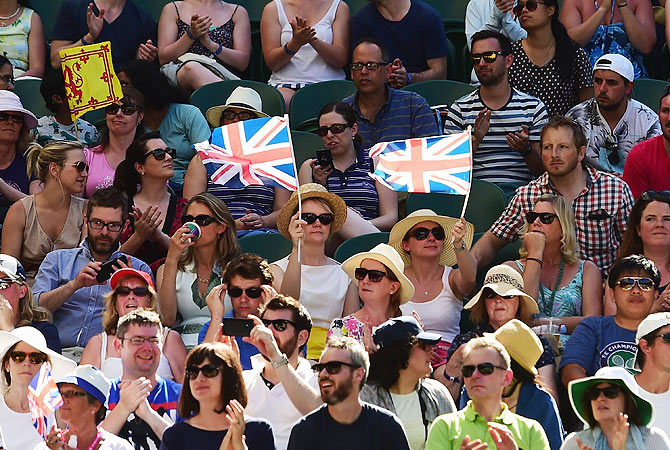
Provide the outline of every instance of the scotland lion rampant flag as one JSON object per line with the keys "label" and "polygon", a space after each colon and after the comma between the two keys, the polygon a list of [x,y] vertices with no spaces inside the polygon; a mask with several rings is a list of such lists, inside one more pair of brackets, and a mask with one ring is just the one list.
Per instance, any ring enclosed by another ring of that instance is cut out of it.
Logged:
{"label": "scotland lion rampant flag", "polygon": [[53,413],[58,408],[63,405],[63,400],[56,384],[52,376],[47,363],[44,363],[29,385],[27,395],[32,417],[33,424],[39,434],[46,439],[47,431],[47,417]]}

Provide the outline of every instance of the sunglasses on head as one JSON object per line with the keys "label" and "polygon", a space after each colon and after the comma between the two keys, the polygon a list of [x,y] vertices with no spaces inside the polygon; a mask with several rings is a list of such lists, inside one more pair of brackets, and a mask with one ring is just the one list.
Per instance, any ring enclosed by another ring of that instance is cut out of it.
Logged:
{"label": "sunglasses on head", "polygon": [[209,215],[202,214],[195,216],[189,215],[187,214],[182,216],[182,223],[190,222],[194,222],[200,226],[206,226],[218,220],[214,217]]}
{"label": "sunglasses on head", "polygon": [[234,286],[228,287],[228,293],[231,298],[237,298],[241,296],[243,292],[250,298],[257,298],[261,297],[262,293],[261,288],[257,287],[251,287],[244,289]]}
{"label": "sunglasses on head", "polygon": [[60,391],[60,395],[64,398],[71,399],[77,397],[85,397],[87,394],[84,392],[73,390],[69,390],[65,391]]}
{"label": "sunglasses on head", "polygon": [[276,319],[272,320],[266,319],[262,319],[263,324],[269,328],[271,324],[275,330],[280,332],[286,330],[288,324],[290,324],[297,329],[295,323],[289,320],[285,319]]}
{"label": "sunglasses on head", "polygon": [[526,213],[526,222],[530,224],[534,223],[539,217],[541,223],[545,224],[549,224],[553,223],[554,219],[559,218],[555,213],[541,212],[540,213],[536,212],[530,211]]}
{"label": "sunglasses on head", "polygon": [[317,129],[317,134],[322,137],[327,135],[329,131],[333,133],[334,134],[339,134],[345,131],[346,128],[350,126],[351,125],[345,124],[335,123],[337,124],[333,124],[330,126],[322,126]]}
{"label": "sunglasses on head", "polygon": [[212,378],[218,375],[221,369],[221,368],[212,364],[207,364],[201,367],[193,366],[186,367],[185,374],[189,379],[194,380],[197,378],[199,373],[202,372],[203,376],[207,378]]}
{"label": "sunglasses on head", "polygon": [[158,148],[150,151],[144,155],[144,159],[148,158],[151,154],[157,161],[161,161],[165,159],[168,154],[173,160],[176,155],[176,150],[168,147],[169,148]]}
{"label": "sunglasses on head", "polygon": [[662,339],[664,343],[670,343],[670,331],[669,333],[665,333],[654,335],[650,337],[649,337],[648,341],[658,338],[660,338]]}
{"label": "sunglasses on head", "polygon": [[670,200],[670,190],[666,190],[658,191],[654,190],[650,190],[642,193],[640,198],[645,201],[649,201],[657,199]]}
{"label": "sunglasses on head", "polygon": [[513,9],[515,16],[520,16],[524,7],[530,12],[535,11],[537,8],[539,3],[540,4],[546,5],[546,3],[544,2],[539,1],[535,0],[528,0],[527,2],[523,3],[519,2]]}
{"label": "sunglasses on head", "polygon": [[356,268],[354,275],[356,279],[360,281],[364,280],[366,276],[368,277],[371,282],[379,282],[386,276],[388,276],[388,274],[382,271],[376,270],[370,270],[363,268]]}
{"label": "sunglasses on head", "polygon": [[443,228],[438,226],[430,229],[425,227],[420,227],[416,228],[409,232],[409,235],[414,238],[421,241],[427,239],[431,233],[436,240],[441,241],[445,239],[445,232]]}
{"label": "sunglasses on head", "polygon": [[147,288],[143,287],[138,287],[132,288],[125,286],[120,286],[116,288],[115,293],[120,296],[128,296],[131,292],[135,295],[139,297],[148,296],[150,292]]}
{"label": "sunglasses on head", "polygon": [[122,104],[112,103],[105,108],[106,114],[111,115],[116,115],[120,109],[123,115],[129,116],[135,113],[138,109],[136,105],[130,103],[126,104]]}
{"label": "sunglasses on head", "polygon": [[622,289],[627,291],[632,289],[637,284],[640,290],[645,291],[650,291],[654,289],[654,283],[652,279],[647,277],[623,277],[616,282]]}
{"label": "sunglasses on head", "polygon": [[80,173],[84,172],[85,171],[89,172],[89,166],[86,162],[82,161],[79,161],[75,163],[64,164],[67,166],[73,166]]}
{"label": "sunglasses on head", "polygon": [[466,365],[462,366],[462,374],[464,378],[470,378],[474,373],[475,369],[477,369],[481,375],[489,375],[493,373],[495,369],[507,370],[505,367],[497,366],[489,362],[484,362],[486,363],[481,363],[477,365]]}
{"label": "sunglasses on head", "polygon": [[487,51],[487,52],[471,54],[470,57],[471,61],[475,66],[479,64],[482,59],[487,63],[492,63],[496,61],[499,55],[504,55],[502,51]]}
{"label": "sunglasses on head", "polygon": [[483,295],[484,299],[493,299],[499,297],[505,300],[508,300],[514,298],[514,295],[501,295],[497,293],[491,289],[487,289],[484,293]]}
{"label": "sunglasses on head", "polygon": [[313,371],[318,374],[322,372],[325,369],[327,373],[332,375],[340,372],[342,366],[347,366],[353,368],[357,368],[361,366],[357,365],[340,361],[330,361],[325,363],[318,363],[312,366]]}
{"label": "sunglasses on head", "polygon": [[41,352],[34,352],[28,353],[21,351],[12,351],[10,354],[10,358],[17,363],[21,363],[28,357],[30,362],[33,364],[41,364],[45,362],[48,358],[46,354]]}
{"label": "sunglasses on head", "polygon": [[16,124],[22,124],[26,121],[25,120],[24,116],[21,114],[16,115],[7,113],[5,112],[0,112],[0,122],[6,122],[10,120],[14,122]]}
{"label": "sunglasses on head", "polygon": [[621,391],[621,387],[616,385],[606,387],[602,388],[592,387],[587,393],[589,400],[597,400],[600,396],[601,393],[605,395],[606,398],[610,399],[614,399],[618,396]]}
{"label": "sunglasses on head", "polygon": [[317,215],[313,213],[302,213],[301,218],[303,220],[308,224],[312,224],[318,219],[322,225],[328,225],[333,222],[335,216],[331,213],[325,213]]}

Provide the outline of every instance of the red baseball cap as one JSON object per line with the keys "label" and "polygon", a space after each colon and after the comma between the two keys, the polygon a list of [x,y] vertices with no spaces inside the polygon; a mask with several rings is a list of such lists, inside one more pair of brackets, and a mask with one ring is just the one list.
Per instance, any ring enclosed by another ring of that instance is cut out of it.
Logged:
{"label": "red baseball cap", "polygon": [[142,279],[150,286],[155,289],[154,283],[150,274],[133,268],[123,268],[114,272],[110,280],[110,287],[114,290],[117,286],[120,280],[126,277],[130,276],[134,276],[138,277]]}

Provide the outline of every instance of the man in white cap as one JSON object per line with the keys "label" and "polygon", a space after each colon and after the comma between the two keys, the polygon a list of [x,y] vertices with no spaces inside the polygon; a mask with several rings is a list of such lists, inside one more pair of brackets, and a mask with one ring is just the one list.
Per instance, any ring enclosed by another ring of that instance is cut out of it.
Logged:
{"label": "man in white cap", "polygon": [[593,70],[594,98],[585,101],[573,107],[566,115],[576,121],[582,126],[588,141],[585,159],[586,163],[599,170],[622,175],[626,159],[632,147],[640,142],[661,134],[661,129],[657,114],[648,107],[630,97],[633,87],[634,73],[633,66],[627,58],[618,54],[606,54],[597,60]]}
{"label": "man in white cap", "polygon": [[[639,387],[640,396],[652,403],[657,412],[666,411],[670,404],[670,312],[661,312],[648,315],[639,325],[636,334],[635,342],[638,346],[633,369],[642,371],[635,376],[635,380]],[[661,413],[654,416],[650,424],[662,429],[670,436],[670,415]]]}

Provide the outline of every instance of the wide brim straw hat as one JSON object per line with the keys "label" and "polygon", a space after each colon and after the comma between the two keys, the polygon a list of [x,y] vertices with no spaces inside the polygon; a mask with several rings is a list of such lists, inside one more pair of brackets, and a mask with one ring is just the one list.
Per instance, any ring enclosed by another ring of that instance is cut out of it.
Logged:
{"label": "wide brim straw hat", "polygon": [[[332,234],[338,231],[343,225],[347,217],[347,207],[343,199],[336,194],[328,192],[324,186],[316,183],[307,183],[299,186],[300,195],[302,202],[308,199],[318,198],[326,202],[329,206],[334,215],[334,219],[330,226],[330,233]],[[297,191],[294,191],[287,202],[282,207],[277,219],[277,228],[282,235],[289,239],[291,239],[288,229],[291,217],[295,214],[298,209],[298,198]]]}
{"label": "wide brim straw hat", "polygon": [[37,126],[38,120],[34,114],[23,106],[19,97],[13,92],[6,90],[0,90],[0,112],[4,112],[9,111],[22,113],[24,117],[26,127],[29,129],[33,129]]}
{"label": "wide brim straw hat", "polygon": [[220,105],[209,108],[206,112],[206,118],[211,127],[217,128],[221,126],[220,122],[222,114],[228,109],[233,108],[245,110],[256,115],[256,118],[269,117],[266,113],[262,112],[262,100],[260,96],[254,89],[241,86],[237,86],[233,91],[226,101],[225,105]]}
{"label": "wide brim straw hat", "polygon": [[[455,224],[459,222],[459,219],[440,215],[429,209],[420,209],[411,213],[405,218],[394,225],[389,236],[389,243],[400,255],[406,267],[412,267],[411,255],[402,248],[402,243],[404,238],[408,231],[417,224],[426,221],[431,221],[436,223],[444,229],[445,233],[445,238],[444,245],[439,260],[439,264],[445,266],[452,266],[456,264],[456,257],[455,250],[450,243],[451,239],[451,233]],[[474,237],[475,228],[473,224],[466,222],[466,234],[464,238],[467,247],[470,248]]]}
{"label": "wide brim straw hat", "polygon": [[485,277],[483,286],[478,292],[463,308],[470,309],[478,303],[482,295],[483,291],[487,288],[491,289],[501,296],[519,296],[525,305],[525,310],[531,314],[539,314],[539,309],[537,303],[533,298],[524,292],[524,283],[521,274],[511,267],[506,265],[498,265],[490,268]]}
{"label": "wide brim straw hat", "polygon": [[541,342],[537,335],[528,326],[518,319],[512,319],[493,333],[484,333],[490,335],[499,341],[505,348],[511,357],[523,368],[534,375],[539,375],[535,365],[543,353],[543,347]]}
{"label": "wide brim straw hat", "polygon": [[414,295],[415,289],[411,281],[404,275],[404,264],[401,257],[395,249],[388,244],[380,243],[369,251],[356,254],[345,260],[342,264],[342,268],[354,282],[358,282],[355,277],[355,269],[360,267],[361,262],[366,259],[372,259],[383,264],[392,271],[400,283],[399,296],[401,304],[407,303]]}
{"label": "wide brim straw hat", "polygon": [[[47,345],[46,340],[42,333],[34,327],[28,326],[24,326],[16,328],[10,332],[4,331],[0,331],[0,361],[3,359],[7,352],[12,346],[21,341],[48,355],[51,363],[51,374],[56,379],[60,378],[74,370],[77,364],[68,358],[50,349]],[[0,376],[0,384],[3,388],[7,388],[4,376]]]}
{"label": "wide brim straw hat", "polygon": [[588,423],[584,416],[583,397],[592,386],[604,382],[617,385],[628,391],[631,395],[636,405],[637,411],[643,426],[647,426],[651,422],[654,412],[652,404],[640,396],[638,386],[633,377],[627,370],[621,367],[603,367],[596,372],[594,376],[579,379],[571,381],[568,386],[569,396],[570,402],[573,410],[582,421],[588,426]]}

